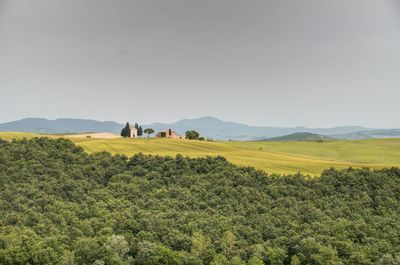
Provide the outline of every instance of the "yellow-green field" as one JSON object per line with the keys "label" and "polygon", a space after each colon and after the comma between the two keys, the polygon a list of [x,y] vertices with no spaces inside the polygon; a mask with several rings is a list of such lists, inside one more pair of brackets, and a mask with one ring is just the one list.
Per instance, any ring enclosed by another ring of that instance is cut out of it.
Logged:
{"label": "yellow-green field", "polygon": [[[362,167],[379,168],[395,166],[400,166],[400,139],[383,139],[348,141],[304,142],[206,142],[183,140],[153,139],[124,139],[120,138],[110,139],[79,138],[75,136],[71,140],[85,149],[89,153],[104,151],[125,154],[129,156],[141,152],[146,154],[174,156],[179,153],[185,156],[197,157],[222,155],[236,165],[252,166],[270,173],[295,173],[299,171],[306,174],[315,175],[330,167],[341,168],[350,167]],[[37,136],[45,136],[53,138],[62,137],[55,135],[38,135],[27,133],[0,133],[0,138],[8,140],[25,138],[31,138]]]}

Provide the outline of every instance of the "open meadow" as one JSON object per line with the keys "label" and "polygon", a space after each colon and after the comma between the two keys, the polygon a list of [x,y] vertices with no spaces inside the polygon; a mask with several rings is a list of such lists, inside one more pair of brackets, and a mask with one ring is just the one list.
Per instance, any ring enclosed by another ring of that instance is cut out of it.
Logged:
{"label": "open meadow", "polygon": [[275,173],[284,174],[301,172],[305,174],[317,175],[325,169],[332,167],[338,168],[355,167],[383,168],[385,167],[400,166],[400,139],[382,139],[347,141],[333,141],[319,142],[315,141],[295,142],[234,142],[216,141],[212,142],[200,141],[143,138],[139,139],[109,138],[92,138],[63,135],[50,135],[10,132],[0,132],[0,138],[7,140],[45,136],[51,138],[63,137],[69,139],[90,153],[105,151],[115,154],[124,154],[128,156],[138,153],[166,156],[174,156],[178,154],[191,157],[218,156],[223,156],[232,163],[243,166],[251,166],[269,173]]}

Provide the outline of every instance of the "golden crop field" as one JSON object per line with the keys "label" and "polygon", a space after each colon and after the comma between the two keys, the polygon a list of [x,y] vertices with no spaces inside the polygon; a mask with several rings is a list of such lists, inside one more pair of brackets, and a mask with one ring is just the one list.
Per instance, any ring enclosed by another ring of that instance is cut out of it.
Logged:
{"label": "golden crop field", "polygon": [[269,173],[279,173],[284,174],[301,172],[305,174],[316,175],[325,169],[332,167],[338,168],[353,167],[362,167],[379,168],[395,166],[400,166],[400,139],[382,139],[347,141],[335,141],[317,142],[311,141],[299,142],[240,142],[216,141],[212,142],[183,140],[155,139],[125,139],[121,138],[105,139],[80,137],[64,135],[42,135],[26,133],[0,132],[0,138],[7,140],[44,136],[52,138],[62,137],[70,139],[89,153],[107,151],[113,154],[124,154],[128,156],[141,152],[145,154],[174,156],[178,154],[191,157],[218,156],[223,156],[232,163],[243,166],[251,166],[265,171]]}

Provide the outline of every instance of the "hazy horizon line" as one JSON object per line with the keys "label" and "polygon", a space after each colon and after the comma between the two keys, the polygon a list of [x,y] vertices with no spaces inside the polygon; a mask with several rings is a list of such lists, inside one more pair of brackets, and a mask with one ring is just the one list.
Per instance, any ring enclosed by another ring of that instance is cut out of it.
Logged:
{"label": "hazy horizon line", "polygon": [[170,121],[150,121],[146,122],[130,121],[106,120],[98,119],[94,118],[76,117],[62,117],[52,118],[41,116],[29,116],[22,118],[12,120],[4,121],[0,121],[0,124],[2,124],[19,121],[26,119],[44,119],[49,121],[64,120],[62,119],[71,120],[84,120],[102,122],[112,122],[120,124],[129,123],[135,123],[135,122],[146,125],[150,125],[158,123],[165,124],[171,124],[176,123],[183,120],[195,120],[205,118],[209,118],[216,119],[223,122],[236,123],[243,125],[254,127],[263,127],[286,128],[297,128],[301,127],[309,129],[325,129],[343,127],[361,127],[365,129],[399,129],[395,127],[375,127],[365,126],[357,124],[345,124],[330,126],[318,126],[296,125],[283,126],[275,125],[253,124],[240,121],[225,120],[211,115],[203,115],[205,116],[187,117],[181,118]]}

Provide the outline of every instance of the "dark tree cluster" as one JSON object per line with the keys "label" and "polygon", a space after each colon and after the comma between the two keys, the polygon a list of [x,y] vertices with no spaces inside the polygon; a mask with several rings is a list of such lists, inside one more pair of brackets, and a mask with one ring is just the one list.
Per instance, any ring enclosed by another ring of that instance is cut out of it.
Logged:
{"label": "dark tree cluster", "polygon": [[185,132],[185,135],[186,139],[193,140],[199,140],[204,141],[205,139],[205,138],[200,136],[200,135],[197,131],[193,130],[189,130]]}
{"label": "dark tree cluster", "polygon": [[138,123],[135,123],[135,127],[137,130],[137,134],[139,137],[143,135],[143,130],[141,126],[140,127]]}
{"label": "dark tree cluster", "polygon": [[125,126],[122,130],[120,135],[123,137],[130,137],[131,133],[130,124],[127,122]]}
{"label": "dark tree cluster", "polygon": [[269,175],[251,168],[234,166],[221,157],[190,159],[179,155],[174,158],[137,154],[130,158],[120,155],[113,156],[108,153],[88,154],[68,140],[60,139],[35,138],[30,140],[0,141],[0,264],[120,264],[151,265],[162,264],[191,265],[199,264],[226,265],[230,264],[269,265],[348,265],[394,265],[400,262],[400,169],[395,168],[374,171],[366,169],[326,170],[320,177],[312,178],[299,174],[283,176]]}

